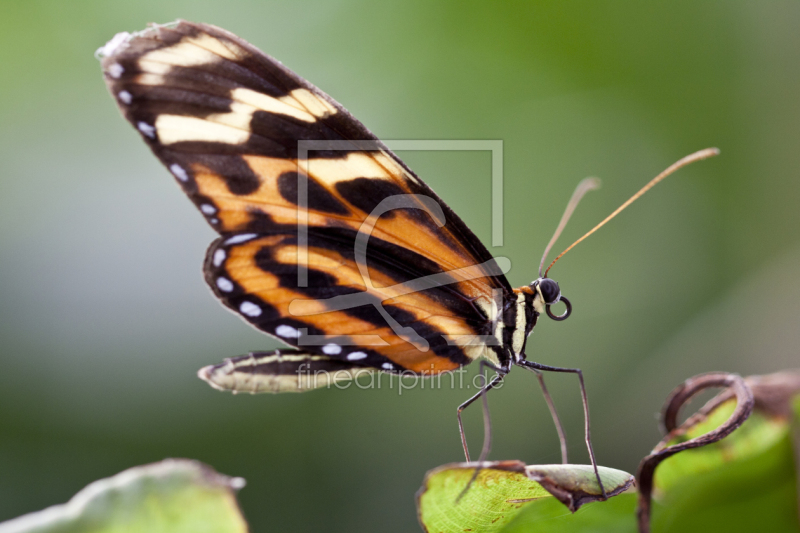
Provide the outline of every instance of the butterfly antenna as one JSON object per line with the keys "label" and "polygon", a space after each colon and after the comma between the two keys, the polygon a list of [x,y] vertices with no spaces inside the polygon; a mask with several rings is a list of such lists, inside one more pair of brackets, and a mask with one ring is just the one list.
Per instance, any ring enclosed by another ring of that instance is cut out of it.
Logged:
{"label": "butterfly antenna", "polygon": [[584,195],[591,190],[598,189],[601,184],[600,179],[595,177],[588,177],[579,182],[570,199],[558,225],[554,233],[546,247],[540,262],[539,271],[539,277],[542,278],[542,271],[547,255],[557,240],[567,223],[578,204]]}
{"label": "butterfly antenna", "polygon": [[721,151],[717,148],[708,148],[689,155],[679,160],[670,166],[649,182],[636,193],[602,221],[558,255],[548,267],[544,274],[544,278],[555,263],[575,246],[608,222],[637,199],[662,180],[676,171],[692,163],[718,155]]}

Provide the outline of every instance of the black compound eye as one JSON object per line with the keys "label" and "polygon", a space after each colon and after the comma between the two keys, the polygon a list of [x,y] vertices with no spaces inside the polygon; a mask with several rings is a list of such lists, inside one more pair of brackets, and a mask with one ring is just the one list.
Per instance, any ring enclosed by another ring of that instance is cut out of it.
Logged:
{"label": "black compound eye", "polygon": [[558,299],[560,295],[560,288],[556,282],[548,278],[540,279],[539,285],[541,292],[546,304],[554,304]]}

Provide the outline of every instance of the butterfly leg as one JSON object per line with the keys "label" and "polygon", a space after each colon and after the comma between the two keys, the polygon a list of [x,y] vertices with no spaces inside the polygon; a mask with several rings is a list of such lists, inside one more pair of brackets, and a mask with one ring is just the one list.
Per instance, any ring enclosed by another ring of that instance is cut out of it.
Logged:
{"label": "butterfly leg", "polygon": [[556,367],[537,363],[525,360],[522,360],[515,363],[529,370],[539,373],[539,371],[545,371],[577,374],[579,379],[585,420],[585,440],[593,468],[604,499],[608,498],[604,487],[599,475],[597,464],[591,440],[590,420],[589,415],[588,399],[586,391],[582,372],[581,369]]}
{"label": "butterfly leg", "polygon": [[536,374],[539,384],[553,420],[558,434],[561,450],[562,464],[568,464],[568,451],[566,437],[563,426],[561,422],[551,397],[544,381],[544,376],[542,372],[531,368],[531,370]]}
{"label": "butterfly leg", "polygon": [[[486,361],[480,361],[481,390],[475,395],[459,406],[457,413],[461,438],[467,462],[470,461],[468,449],[461,417],[461,412],[468,406],[480,397],[483,404],[484,432],[484,440],[483,445],[476,469],[468,483],[456,499],[456,503],[458,503],[477,478],[480,472],[483,463],[488,455],[491,448],[491,423],[486,392],[496,386],[505,376],[509,370],[508,368],[497,367]],[[496,372],[495,376],[487,385],[485,371],[486,366]]]}
{"label": "butterfly leg", "polygon": [[[457,410],[457,416],[461,440],[465,455],[466,461],[470,462],[470,456],[463,426],[461,414],[463,410],[479,398],[483,398],[484,410],[484,426],[485,430],[484,443],[480,458],[481,462],[486,456],[491,446],[491,423],[488,408],[488,404],[485,393],[492,389],[502,380],[509,370],[508,368],[496,367],[490,363],[485,361],[480,361],[481,390],[459,406]],[[495,376],[487,385],[484,372],[486,366],[497,372]]]}

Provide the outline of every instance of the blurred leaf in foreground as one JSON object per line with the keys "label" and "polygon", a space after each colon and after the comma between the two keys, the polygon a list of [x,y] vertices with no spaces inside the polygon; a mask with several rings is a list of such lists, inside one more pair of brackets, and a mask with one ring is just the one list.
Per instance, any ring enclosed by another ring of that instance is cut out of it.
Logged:
{"label": "blurred leaf in foreground", "polygon": [[[527,466],[519,461],[486,462],[474,483],[456,504],[458,498],[475,472],[476,463],[456,463],[442,466],[429,472],[417,496],[418,514],[424,530],[433,533],[457,531],[501,532],[521,512],[532,508],[548,516],[568,514],[586,504],[601,499],[600,491],[591,465],[543,465]],[[628,473],[599,466],[599,472],[609,496],[620,494],[632,485],[633,477]],[[632,513],[629,521],[633,524]]]}
{"label": "blurred leaf in foreground", "polygon": [[143,532],[152,533],[246,533],[248,528],[236,501],[235,492],[245,484],[243,479],[224,476],[199,462],[182,459],[170,459],[157,463],[131,468],[112,477],[95,481],[76,494],[69,502],[16,518],[0,524],[0,533],[102,533],[106,532],[125,533]]}

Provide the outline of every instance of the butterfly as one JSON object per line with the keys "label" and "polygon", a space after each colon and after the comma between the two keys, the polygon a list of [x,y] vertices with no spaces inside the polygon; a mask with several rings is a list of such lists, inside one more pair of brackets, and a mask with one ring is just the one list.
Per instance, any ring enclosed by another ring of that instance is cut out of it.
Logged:
{"label": "butterfly", "polygon": [[[205,280],[221,302],[253,327],[284,342],[292,348],[253,353],[201,369],[199,376],[218,389],[248,392],[305,391],[331,382],[306,378],[323,374],[336,381],[374,372],[436,376],[479,360],[496,375],[457,411],[466,459],[470,459],[461,423],[461,410],[498,384],[514,365],[533,371],[573,372],[580,377],[588,432],[588,409],[581,371],[544,365],[526,360],[526,341],[541,315],[564,320],[573,309],[555,281],[542,275],[528,285],[513,289],[504,275],[509,265],[494,258],[461,219],[389,149],[343,107],[313,85],[235,35],[213,26],[182,21],[133,34],[119,33],[98,51],[106,83],[121,111],[219,236],[208,248],[204,265]],[[561,301],[568,307],[563,316],[554,315],[549,308]],[[591,462],[596,465],[589,438]]]}

